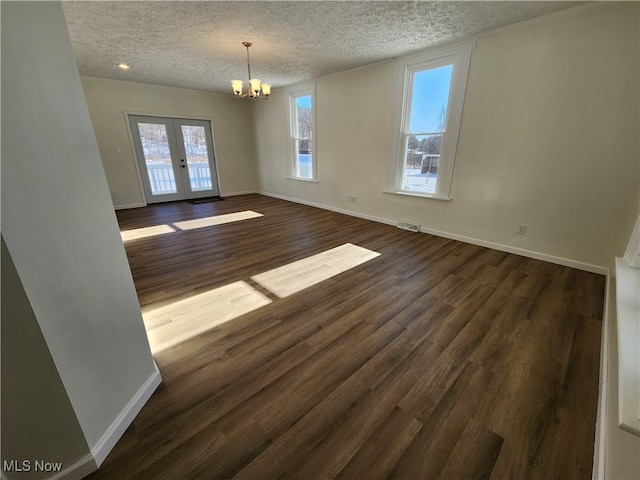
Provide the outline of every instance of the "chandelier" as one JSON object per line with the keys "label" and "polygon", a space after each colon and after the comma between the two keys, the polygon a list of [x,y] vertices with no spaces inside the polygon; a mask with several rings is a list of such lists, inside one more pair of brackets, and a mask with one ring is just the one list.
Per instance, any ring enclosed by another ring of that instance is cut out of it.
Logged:
{"label": "chandelier", "polygon": [[247,50],[247,61],[249,85],[247,92],[243,93],[243,80],[232,80],[231,83],[234,93],[237,98],[250,98],[255,100],[259,98],[266,100],[271,92],[271,85],[266,83],[261,83],[261,80],[256,78],[252,78],[251,74],[249,56],[249,49],[252,45],[252,43],[244,41],[243,44]]}

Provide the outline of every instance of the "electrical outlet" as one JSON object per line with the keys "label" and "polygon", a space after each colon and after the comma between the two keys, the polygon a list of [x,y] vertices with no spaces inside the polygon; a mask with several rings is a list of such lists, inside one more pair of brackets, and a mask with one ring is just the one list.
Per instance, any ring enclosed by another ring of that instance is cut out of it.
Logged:
{"label": "electrical outlet", "polygon": [[124,147],[117,147],[117,149],[116,149],[118,154],[124,154],[125,152],[125,151]]}
{"label": "electrical outlet", "polygon": [[352,195],[346,195],[345,198],[346,202],[351,203],[356,203],[357,201],[357,197]]}
{"label": "electrical outlet", "polygon": [[111,191],[111,194],[112,198],[118,197],[117,196],[117,192],[115,191]]}
{"label": "electrical outlet", "polygon": [[526,231],[527,225],[525,224],[519,224],[517,230],[517,234],[524,235]]}

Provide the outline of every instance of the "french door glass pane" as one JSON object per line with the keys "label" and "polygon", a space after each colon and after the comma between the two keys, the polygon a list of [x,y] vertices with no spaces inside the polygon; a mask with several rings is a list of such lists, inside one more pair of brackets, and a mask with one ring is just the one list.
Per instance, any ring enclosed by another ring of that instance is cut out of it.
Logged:
{"label": "french door glass pane", "polygon": [[438,172],[443,134],[430,134],[428,135],[409,135],[407,139],[405,160],[404,165],[402,190],[413,191],[425,193],[435,193],[437,184]]}
{"label": "french door glass pane", "polygon": [[147,123],[138,123],[138,127],[147,170],[153,195],[173,194],[177,192],[175,179],[171,161],[171,157],[166,128],[164,124]]}
{"label": "french door glass pane", "polygon": [[209,153],[207,149],[207,138],[204,126],[182,125],[181,128],[191,189],[193,191],[211,190],[212,186],[211,179],[211,174],[209,164]]}

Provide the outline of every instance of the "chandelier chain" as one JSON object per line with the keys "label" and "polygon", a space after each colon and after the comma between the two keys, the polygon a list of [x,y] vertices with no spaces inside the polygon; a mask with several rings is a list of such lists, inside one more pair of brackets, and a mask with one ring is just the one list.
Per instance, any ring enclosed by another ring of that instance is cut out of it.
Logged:
{"label": "chandelier chain", "polygon": [[242,43],[245,45],[246,49],[247,57],[248,75],[249,80],[251,80],[250,60],[249,53],[249,48],[251,45],[251,43],[247,42]]}

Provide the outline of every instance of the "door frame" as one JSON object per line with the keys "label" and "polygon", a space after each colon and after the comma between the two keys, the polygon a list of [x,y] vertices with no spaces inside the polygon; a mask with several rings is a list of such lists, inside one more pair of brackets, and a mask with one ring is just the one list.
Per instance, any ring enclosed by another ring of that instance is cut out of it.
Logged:
{"label": "door frame", "polygon": [[214,121],[212,117],[192,116],[179,115],[168,113],[149,113],[134,111],[124,110],[123,114],[129,141],[129,145],[132,152],[132,158],[138,182],[139,191],[141,196],[142,202],[141,206],[147,206],[148,204],[141,172],[136,152],[134,140],[134,136],[129,119],[129,116],[157,117],[178,119],[208,121],[210,128],[211,139],[213,150],[218,191],[222,197],[221,178],[220,168],[218,170],[218,157],[216,153],[215,136],[213,131]]}

